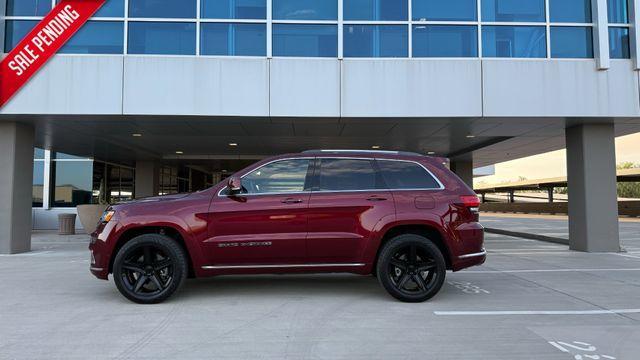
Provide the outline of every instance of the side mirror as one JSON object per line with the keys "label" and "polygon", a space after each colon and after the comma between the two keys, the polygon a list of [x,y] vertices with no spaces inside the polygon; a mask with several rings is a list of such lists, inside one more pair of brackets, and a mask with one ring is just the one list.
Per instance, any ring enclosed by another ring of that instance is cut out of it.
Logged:
{"label": "side mirror", "polygon": [[237,193],[241,191],[242,189],[242,182],[240,177],[233,176],[228,179],[228,181],[227,185],[231,193]]}

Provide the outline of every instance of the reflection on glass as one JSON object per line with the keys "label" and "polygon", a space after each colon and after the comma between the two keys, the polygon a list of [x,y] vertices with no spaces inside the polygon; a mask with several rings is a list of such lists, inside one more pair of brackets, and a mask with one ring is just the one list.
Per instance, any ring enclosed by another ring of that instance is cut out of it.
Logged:
{"label": "reflection on glass", "polygon": [[[107,0],[93,16],[94,17],[124,17],[124,0]],[[61,0],[58,0],[56,2],[60,4]],[[44,2],[45,0],[39,0]]]}
{"label": "reflection on glass", "polygon": [[32,207],[43,207],[43,199],[44,177],[44,161],[34,161],[33,168],[33,176],[32,199]]}
{"label": "reflection on glass", "polygon": [[273,19],[278,20],[337,20],[337,0],[273,0]]}
{"label": "reflection on glass", "polygon": [[477,21],[477,5],[476,0],[412,0],[412,17],[414,21]]}
{"label": "reflection on glass", "polygon": [[4,48],[6,53],[10,52],[35,26],[39,21],[25,20],[7,20],[5,26],[5,37]]}
{"label": "reflection on glass", "polygon": [[260,168],[243,177],[242,180],[243,192],[250,194],[287,193],[301,192],[304,191],[306,178],[309,165],[309,159],[294,159],[290,160],[284,160],[271,163]]}
{"label": "reflection on glass", "polygon": [[280,56],[319,57],[337,57],[337,25],[277,24],[273,24],[273,56]]}
{"label": "reflection on glass", "polygon": [[546,32],[544,27],[538,26],[482,26],[483,56],[488,57],[536,58],[542,58],[546,57]]}
{"label": "reflection on glass", "polygon": [[545,0],[482,0],[482,20],[490,22],[545,22]]}
{"label": "reflection on glass", "polygon": [[152,18],[196,18],[196,0],[129,0],[129,17]]}
{"label": "reflection on glass", "polygon": [[51,1],[43,0],[8,0],[6,6],[6,16],[43,16],[47,14],[51,9]]}
{"label": "reflection on glass", "polygon": [[440,184],[421,166],[417,164],[409,162],[390,161],[384,160],[376,160],[376,161],[387,186],[390,189],[432,189],[439,188]]}
{"label": "reflection on glass", "polygon": [[131,54],[154,54],[177,55],[195,55],[196,35],[196,28],[194,23],[150,22],[130,22],[128,26],[128,52]]}
{"label": "reflection on glass", "polygon": [[630,58],[629,32],[629,28],[611,27],[609,29],[610,57],[614,59],[626,59]]}
{"label": "reflection on glass", "polygon": [[619,24],[624,23],[629,23],[629,17],[628,4],[627,0],[607,0],[608,8],[608,23],[617,23]]}
{"label": "reflection on glass", "polygon": [[408,0],[344,0],[344,20],[365,20],[388,21],[406,21],[408,17]]}
{"label": "reflection on glass", "polygon": [[402,25],[344,25],[344,57],[408,57],[408,31],[406,26]]}
{"label": "reflection on glass", "polygon": [[590,23],[592,18],[591,13],[591,4],[590,0],[549,0],[550,21],[553,22],[576,23]]}
{"label": "reflection on glass", "polygon": [[34,159],[44,159],[45,157],[45,152],[43,149],[39,148],[34,148]]}
{"label": "reflection on glass", "polygon": [[73,207],[83,204],[90,204],[92,199],[92,183],[93,163],[90,161],[54,161],[53,174],[55,187],[53,207]]}
{"label": "reflection on glass", "polygon": [[124,26],[123,22],[89,21],[68,41],[60,51],[60,53],[89,54],[123,54],[123,40]]}
{"label": "reflection on glass", "polygon": [[371,190],[384,187],[377,181],[377,177],[373,167],[372,161],[368,160],[346,159],[322,159],[320,167],[319,186],[319,191],[338,191],[361,190]]}
{"label": "reflection on glass", "polygon": [[478,57],[478,47],[477,26],[453,25],[414,25],[413,30],[413,57]]}
{"label": "reflection on glass", "polygon": [[551,57],[556,58],[593,58],[593,48],[592,31],[590,27],[555,27],[551,27]]}
{"label": "reflection on glass", "polygon": [[203,23],[201,26],[201,55],[220,55],[243,56],[266,56],[266,24],[242,24],[220,23]]}
{"label": "reflection on glass", "polygon": [[201,0],[201,18],[224,19],[266,19],[266,0]]}

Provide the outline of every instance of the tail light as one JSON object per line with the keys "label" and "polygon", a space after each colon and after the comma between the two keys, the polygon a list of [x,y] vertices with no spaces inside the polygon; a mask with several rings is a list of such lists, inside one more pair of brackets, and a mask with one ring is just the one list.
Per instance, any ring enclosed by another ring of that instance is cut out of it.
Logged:
{"label": "tail light", "polygon": [[459,197],[463,206],[469,209],[472,213],[476,214],[479,213],[480,199],[475,195],[464,195]]}

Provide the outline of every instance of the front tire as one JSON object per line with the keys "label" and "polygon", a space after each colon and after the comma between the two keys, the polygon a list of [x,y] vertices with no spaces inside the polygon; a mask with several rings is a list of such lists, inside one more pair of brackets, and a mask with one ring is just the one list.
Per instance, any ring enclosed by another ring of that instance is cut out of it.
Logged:
{"label": "front tire", "polygon": [[378,280],[388,293],[400,301],[409,302],[424,302],[437,294],[443,285],[446,274],[446,265],[443,255],[437,246],[427,238],[413,234],[405,234],[394,237],[385,244],[380,253],[376,269]]}
{"label": "front tire", "polygon": [[178,290],[186,278],[188,271],[187,259],[183,249],[176,241],[164,235],[156,234],[143,234],[127,242],[118,252],[115,258],[113,268],[114,281],[121,294],[131,301],[142,304],[150,304],[159,303],[165,300]]}

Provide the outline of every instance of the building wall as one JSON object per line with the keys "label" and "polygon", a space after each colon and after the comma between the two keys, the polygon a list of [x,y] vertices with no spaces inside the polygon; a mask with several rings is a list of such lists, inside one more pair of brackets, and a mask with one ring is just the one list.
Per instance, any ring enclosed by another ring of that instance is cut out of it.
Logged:
{"label": "building wall", "polygon": [[633,60],[612,60],[609,70],[598,70],[595,59],[568,60],[564,59],[378,59],[246,58],[184,57],[158,56],[58,55],[1,110],[0,114],[196,115],[206,116],[345,117],[535,117],[610,116],[623,117],[640,115],[639,73],[633,69]]}

